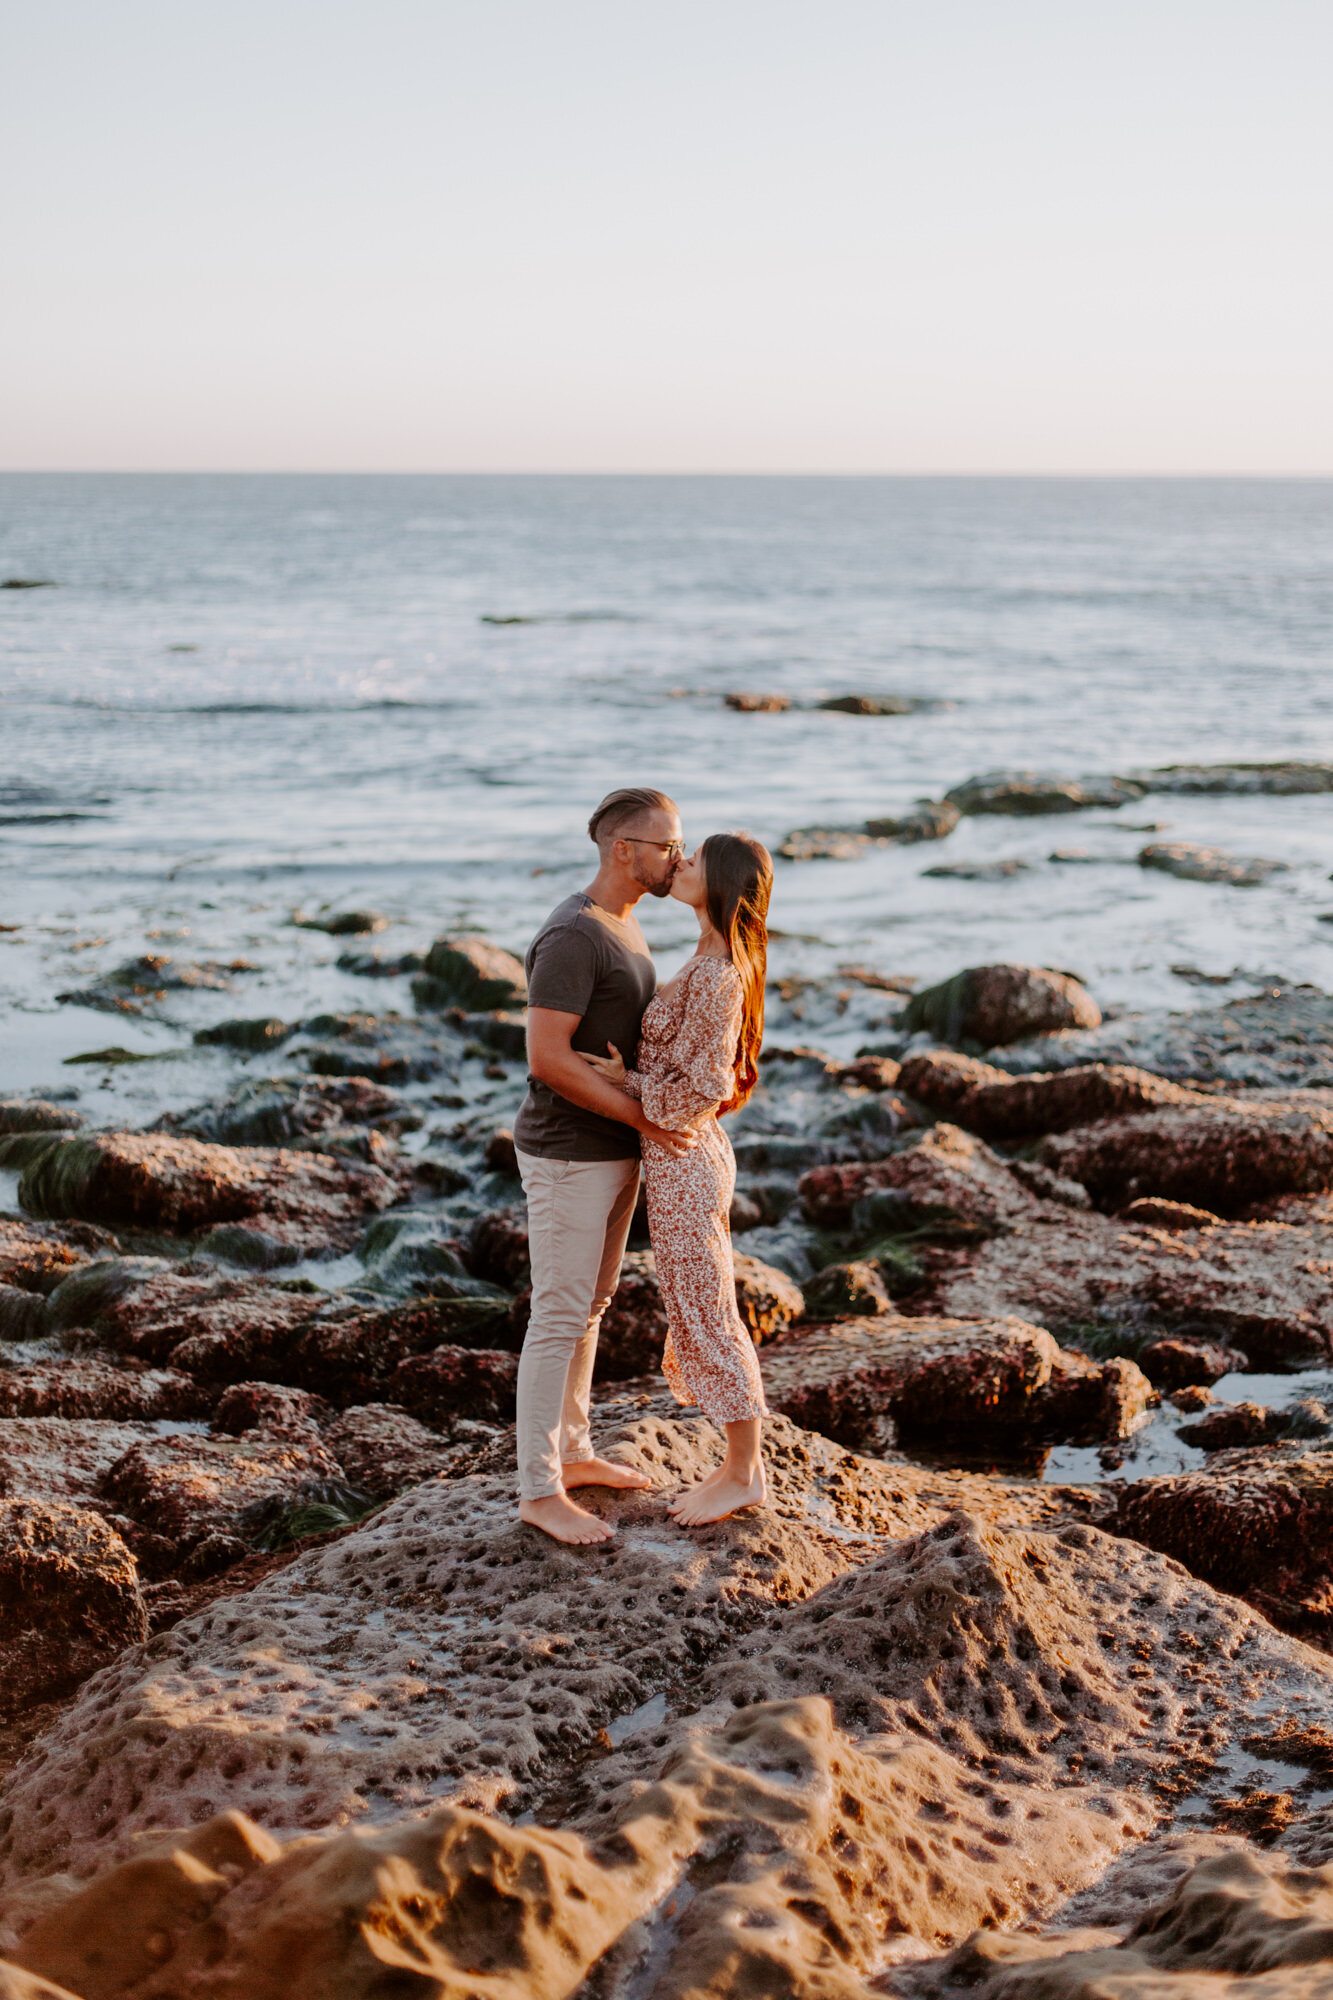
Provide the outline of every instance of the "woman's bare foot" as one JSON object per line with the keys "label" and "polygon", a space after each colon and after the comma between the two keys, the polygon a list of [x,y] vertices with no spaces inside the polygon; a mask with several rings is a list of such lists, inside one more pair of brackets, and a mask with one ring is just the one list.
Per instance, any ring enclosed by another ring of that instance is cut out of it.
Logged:
{"label": "woman's bare foot", "polygon": [[691,1498],[711,1492],[724,1477],[726,1469],[724,1465],[715,1468],[694,1486],[674,1495],[667,1503],[667,1511],[674,1516],[678,1516],[680,1508]]}
{"label": "woman's bare foot", "polygon": [[620,1490],[639,1490],[649,1488],[652,1483],[648,1476],[632,1467],[594,1457],[588,1460],[563,1463],[561,1471],[565,1489],[587,1486],[597,1486]]}
{"label": "woman's bare foot", "polygon": [[607,1523],[577,1505],[564,1494],[560,1493],[531,1500],[519,1500],[519,1515],[521,1520],[538,1528],[558,1542],[570,1545],[586,1545],[600,1543],[614,1538],[614,1529]]}
{"label": "woman's bare foot", "polygon": [[684,1526],[699,1526],[723,1520],[743,1507],[763,1504],[766,1498],[766,1478],[761,1464],[748,1481],[726,1474],[702,1483],[680,1496],[672,1511],[677,1522]]}

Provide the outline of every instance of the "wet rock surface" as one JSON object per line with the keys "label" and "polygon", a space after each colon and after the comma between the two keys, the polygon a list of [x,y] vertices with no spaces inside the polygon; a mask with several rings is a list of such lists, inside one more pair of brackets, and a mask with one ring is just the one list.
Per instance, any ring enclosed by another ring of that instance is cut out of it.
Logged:
{"label": "wet rock surface", "polygon": [[968,1042],[987,1049],[1058,1031],[1095,1028],[1101,1024],[1101,1012],[1093,998],[1072,974],[1020,965],[993,965],[969,968],[948,980],[912,995],[903,1016],[903,1027],[909,1032],[924,1029],[945,1043]]}

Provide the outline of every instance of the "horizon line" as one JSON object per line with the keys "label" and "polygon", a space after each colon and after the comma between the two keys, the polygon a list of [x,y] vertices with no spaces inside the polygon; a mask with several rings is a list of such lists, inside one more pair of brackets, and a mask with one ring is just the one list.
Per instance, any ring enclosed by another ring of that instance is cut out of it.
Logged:
{"label": "horizon line", "polygon": [[156,477],[555,478],[932,479],[1068,479],[1111,480],[1134,479],[1173,480],[1205,479],[1326,481],[1333,478],[1333,469],[1217,468],[874,468],[807,467],[789,468],[715,467],[566,467],[238,466],[25,466],[0,466],[0,477]]}

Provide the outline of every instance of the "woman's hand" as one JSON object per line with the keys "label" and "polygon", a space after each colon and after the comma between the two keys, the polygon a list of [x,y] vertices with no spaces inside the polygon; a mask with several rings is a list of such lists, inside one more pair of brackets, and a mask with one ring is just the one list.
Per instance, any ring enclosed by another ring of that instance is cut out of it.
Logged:
{"label": "woman's hand", "polygon": [[607,1047],[611,1052],[609,1056],[595,1056],[578,1050],[581,1059],[617,1088],[623,1088],[627,1071],[624,1061],[615,1045],[608,1042]]}

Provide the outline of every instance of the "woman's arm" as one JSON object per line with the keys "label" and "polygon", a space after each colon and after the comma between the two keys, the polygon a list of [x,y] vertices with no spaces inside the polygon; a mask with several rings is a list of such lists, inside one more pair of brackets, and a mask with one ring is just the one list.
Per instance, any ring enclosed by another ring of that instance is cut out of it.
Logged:
{"label": "woman's arm", "polygon": [[530,1006],[527,1018],[528,1064],[533,1077],[570,1102],[628,1126],[674,1153],[687,1153],[697,1142],[693,1134],[659,1129],[641,1103],[601,1075],[570,1044],[583,1016]]}
{"label": "woman's arm", "polygon": [[636,1083],[644,1112],[654,1124],[677,1133],[687,1132],[731,1098],[735,1088],[735,1063],[742,1021],[743,1003],[740,979],[728,961],[721,961],[724,971],[703,973],[697,970],[690,973],[682,1021],[670,1049],[669,1067],[654,1076],[629,1071],[625,1081],[627,1091]]}

